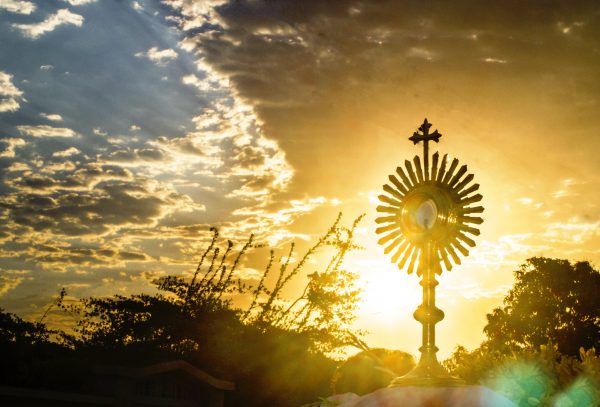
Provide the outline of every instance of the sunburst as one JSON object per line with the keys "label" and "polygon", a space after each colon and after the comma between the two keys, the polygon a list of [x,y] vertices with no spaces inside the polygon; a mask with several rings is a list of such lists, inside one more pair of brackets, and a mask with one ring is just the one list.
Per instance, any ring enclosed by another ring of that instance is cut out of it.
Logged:
{"label": "sunburst", "polygon": [[439,265],[443,264],[446,270],[451,270],[454,264],[461,265],[460,255],[467,256],[470,248],[475,247],[475,241],[471,238],[480,234],[477,226],[483,222],[482,218],[475,215],[484,212],[483,206],[473,206],[482,200],[482,195],[477,192],[480,184],[473,183],[474,174],[467,174],[468,170],[466,165],[459,166],[459,159],[453,159],[450,163],[446,153],[441,159],[436,151],[429,166],[427,155],[423,166],[419,156],[415,156],[412,161],[406,160],[403,168],[397,166],[396,173],[389,176],[390,183],[382,186],[386,194],[379,195],[379,199],[383,204],[376,208],[382,215],[376,219],[377,224],[383,224],[375,230],[383,236],[377,242],[384,246],[384,254],[392,253],[391,260],[401,269],[408,265],[406,270],[410,275],[417,267],[417,274],[422,273],[416,262],[421,262],[427,245],[431,245],[432,262],[438,275],[443,271]]}

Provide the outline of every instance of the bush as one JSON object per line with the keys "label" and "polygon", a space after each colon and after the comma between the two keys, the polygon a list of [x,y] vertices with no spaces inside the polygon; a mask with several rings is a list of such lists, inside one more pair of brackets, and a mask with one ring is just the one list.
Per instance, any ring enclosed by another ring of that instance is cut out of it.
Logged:
{"label": "bush", "polygon": [[559,354],[557,345],[544,345],[535,350],[530,349],[508,354],[504,354],[488,349],[484,346],[469,352],[463,347],[458,347],[449,359],[443,363],[453,374],[462,378],[470,384],[480,384],[491,388],[521,406],[531,406],[535,405],[559,407],[574,406],[572,407],[597,406],[600,401],[600,358],[593,349],[587,351],[582,348],[578,357]]}

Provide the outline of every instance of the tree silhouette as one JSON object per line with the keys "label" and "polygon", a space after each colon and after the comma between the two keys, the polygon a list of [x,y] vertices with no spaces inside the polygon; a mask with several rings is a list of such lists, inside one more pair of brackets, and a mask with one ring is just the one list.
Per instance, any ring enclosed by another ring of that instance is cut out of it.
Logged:
{"label": "tree silhouette", "polygon": [[[61,306],[78,317],[75,334],[67,337],[67,343],[79,353],[85,353],[91,360],[117,364],[136,364],[181,357],[218,376],[238,382],[238,393],[247,405],[298,405],[329,393],[330,379],[337,364],[325,354],[351,342],[355,335],[350,329],[358,299],[359,289],[354,286],[355,275],[343,269],[342,264],[346,253],[357,248],[354,242],[354,230],[362,217],[357,218],[349,228],[341,226],[339,216],[325,234],[295,262],[294,246],[277,262],[272,250],[258,283],[250,283],[239,270],[245,255],[256,245],[251,235],[238,251],[230,240],[222,244],[216,229],[191,278],[168,276],[155,280],[158,293],[102,298],[84,298],[78,303]],[[318,269],[307,273],[308,261],[328,247],[332,256]],[[306,277],[305,285],[296,298],[287,299],[283,293],[291,282]],[[233,298],[243,296],[250,298],[250,305],[244,308],[234,304]]]}
{"label": "tree silhouette", "polygon": [[587,262],[578,262],[573,264],[566,260],[543,258],[530,258],[514,274],[517,281],[504,300],[504,305],[495,309],[487,316],[488,322],[484,330],[488,338],[489,349],[504,352],[526,348],[535,348],[550,342],[556,343],[561,354],[578,356],[580,347],[600,349],[600,273]]}
{"label": "tree silhouette", "polygon": [[13,343],[23,345],[31,345],[47,343],[49,340],[51,332],[47,328],[43,322],[31,322],[25,321],[16,315],[5,311],[0,307],[0,343],[4,346],[10,343]]}
{"label": "tree silhouette", "polygon": [[504,299],[503,306],[496,308],[487,316],[488,322],[484,329],[487,338],[480,347],[470,351],[460,345],[444,364],[454,374],[462,378],[468,383],[488,386],[507,397],[519,406],[596,406],[600,397],[600,357],[598,353],[600,342],[600,273],[587,262],[570,263],[566,260],[537,257],[529,259],[515,271],[515,284]]}

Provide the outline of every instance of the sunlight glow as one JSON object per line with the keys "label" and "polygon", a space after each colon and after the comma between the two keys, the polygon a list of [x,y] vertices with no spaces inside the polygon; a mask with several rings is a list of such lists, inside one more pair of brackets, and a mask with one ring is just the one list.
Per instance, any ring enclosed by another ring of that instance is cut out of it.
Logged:
{"label": "sunlight glow", "polygon": [[385,323],[397,321],[411,315],[421,301],[421,292],[420,287],[404,274],[397,271],[382,271],[365,276],[362,276],[359,284],[363,287],[362,300],[359,313],[364,317],[369,319],[373,318]]}

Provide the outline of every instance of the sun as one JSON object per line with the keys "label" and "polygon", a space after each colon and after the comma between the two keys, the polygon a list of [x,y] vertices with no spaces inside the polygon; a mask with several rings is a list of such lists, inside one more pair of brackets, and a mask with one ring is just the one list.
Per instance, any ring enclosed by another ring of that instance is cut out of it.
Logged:
{"label": "sun", "polygon": [[359,312],[362,318],[375,319],[384,323],[391,323],[406,318],[407,313],[409,313],[420,303],[420,299],[421,292],[418,286],[415,287],[414,282],[407,276],[394,270],[389,271],[379,271],[366,276],[361,276],[360,284],[363,289],[361,296],[361,302]]}

